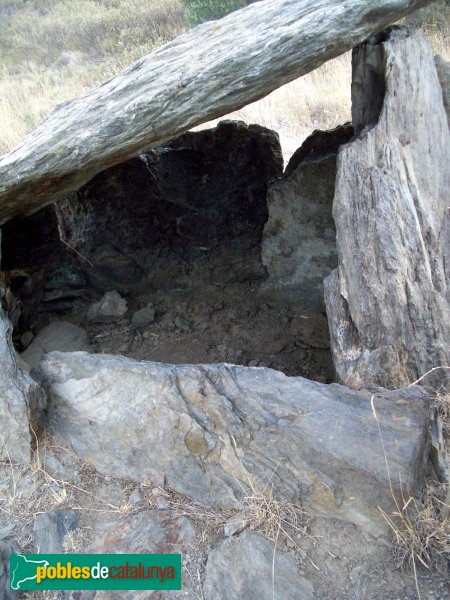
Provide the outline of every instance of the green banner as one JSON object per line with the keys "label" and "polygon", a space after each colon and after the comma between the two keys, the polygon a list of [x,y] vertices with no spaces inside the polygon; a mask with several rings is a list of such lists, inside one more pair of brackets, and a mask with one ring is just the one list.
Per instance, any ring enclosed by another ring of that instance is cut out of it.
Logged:
{"label": "green banner", "polygon": [[14,590],[181,590],[181,554],[10,554],[10,587]]}

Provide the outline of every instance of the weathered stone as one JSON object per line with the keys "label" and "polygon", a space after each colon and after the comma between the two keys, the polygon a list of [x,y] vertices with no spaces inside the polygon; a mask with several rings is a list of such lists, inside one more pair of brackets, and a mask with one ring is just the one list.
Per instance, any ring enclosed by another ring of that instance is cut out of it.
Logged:
{"label": "weathered stone", "polygon": [[63,238],[90,262],[81,263],[91,284],[103,291],[113,289],[123,292],[131,290],[167,289],[260,278],[266,274],[260,260],[260,243],[262,230],[267,217],[266,195],[268,182],[282,174],[283,162],[278,134],[266,128],[233,121],[222,121],[216,128],[182,135],[151,151],[104,171],[56,208]]}
{"label": "weathered stone", "polygon": [[[179,553],[185,555],[193,550],[196,543],[195,531],[189,520],[185,517],[175,515],[169,511],[142,511],[135,515],[118,519],[111,518],[108,523],[99,523],[92,534],[95,540],[89,547],[83,548],[83,552],[91,553],[126,554]],[[154,592],[133,590],[129,591],[111,591],[103,593],[99,591],[95,597],[107,600],[163,600],[167,597],[167,592]],[[192,593],[192,584],[186,571],[182,574],[183,588],[183,593]],[[85,591],[69,597],[79,600],[91,600],[89,592]]]}
{"label": "weathered stone", "polygon": [[123,72],[98,88],[58,107],[41,127],[27,137],[15,150],[0,158],[0,225],[15,216],[30,214],[63,194],[77,189],[101,171],[208,120],[219,117],[262,97],[284,84],[318,67],[327,60],[345,52],[391,23],[427,4],[429,0],[355,0],[349,3],[338,0],[305,0],[299,3],[288,0],[267,0],[255,3],[222,19],[195,28],[137,61]]}
{"label": "weathered stone", "polygon": [[57,350],[62,352],[85,351],[89,349],[88,342],[87,333],[84,329],[69,322],[63,321],[54,321],[40,331],[38,333],[25,351],[21,355],[22,359],[29,365],[30,369],[36,368],[44,354],[50,352]]}
{"label": "weathered stone", "polygon": [[20,339],[20,343],[22,347],[22,348],[26,349],[31,343],[34,337],[34,334],[30,331],[28,331],[21,335]]}
{"label": "weathered stone", "polygon": [[[376,506],[392,509],[392,497],[378,427],[371,408],[369,394],[362,395],[335,384],[328,386],[263,368],[258,369],[226,365],[167,365],[102,355],[51,353],[41,361],[41,375],[51,401],[48,413],[49,422],[61,444],[68,444],[81,457],[105,474],[130,477],[139,481],[161,479],[178,491],[210,504],[239,507],[243,492],[250,478],[257,487],[263,478],[271,476],[276,494],[293,502],[301,501],[308,509],[354,522],[375,533],[384,532],[386,525]],[[398,492],[401,479],[403,494],[413,496],[420,490],[427,430],[429,421],[426,396],[422,389],[413,388],[396,392],[374,393],[375,405],[391,470],[393,489]]]}
{"label": "weathered stone", "polygon": [[145,307],[138,310],[133,314],[132,321],[132,325],[135,327],[145,327],[149,325],[155,321],[155,309],[151,307]]}
{"label": "weathered stone", "polygon": [[89,321],[104,322],[108,323],[121,319],[127,312],[127,301],[123,298],[120,295],[117,291],[107,291],[99,301],[91,305],[87,313],[87,318]]}
{"label": "weathered stone", "polygon": [[441,56],[437,55],[435,58],[435,63],[438,75],[442,90],[443,96],[444,105],[446,110],[448,122],[450,127],[450,63],[444,60]]}
{"label": "weathered stone", "polygon": [[237,534],[242,532],[249,524],[248,518],[244,515],[237,514],[230,518],[224,525],[224,534],[227,538]]}
{"label": "weathered stone", "polygon": [[[330,322],[331,346],[338,375],[342,382],[356,388],[372,385],[399,388],[416,380],[432,368],[449,363],[450,315],[446,297],[450,272],[447,262],[450,233],[448,210],[448,191],[450,187],[450,135],[440,87],[430,45],[420,34],[396,29],[379,43],[375,38],[354,51],[354,70],[360,83],[372,77],[372,84],[352,86],[354,111],[361,131],[357,138],[340,148],[333,213],[336,224],[339,267],[325,282],[327,314]],[[374,116],[361,106],[370,106],[370,98],[365,97],[365,92],[379,95],[372,74],[383,73],[381,87],[386,90],[377,123],[373,124]],[[446,376],[442,371],[435,371],[424,383],[438,385]],[[364,118],[369,119],[369,127],[364,128]]]}
{"label": "weathered stone", "polygon": [[226,540],[217,548],[209,553],[203,590],[205,600],[271,600],[275,597],[285,600],[314,600],[314,586],[310,581],[298,574],[295,561],[292,556],[281,553],[279,549],[275,551],[272,543],[260,536],[252,533],[245,533],[237,537],[233,537]]}
{"label": "weathered stone", "polygon": [[30,460],[31,443],[35,441],[35,434],[39,433],[39,424],[41,412],[45,407],[46,400],[44,392],[34,380],[24,371],[18,367],[17,360],[11,337],[12,327],[0,305],[0,412],[1,416],[0,423],[0,458],[9,458],[15,460]]}
{"label": "weathered stone", "polygon": [[328,132],[315,131],[293,156],[282,178],[273,183],[269,188],[267,198],[269,217],[264,229],[261,252],[262,260],[268,271],[269,278],[265,284],[265,288],[317,306],[323,305],[323,280],[337,265],[336,233],[332,213],[332,206],[335,188],[337,152],[340,144],[348,142],[354,130],[350,124]]}
{"label": "weathered stone", "polygon": [[16,592],[10,588],[10,553],[15,553],[20,552],[19,546],[13,541],[0,541],[0,600],[16,600],[17,596]]}
{"label": "weathered stone", "polygon": [[40,513],[35,516],[33,524],[33,535],[34,545],[37,553],[52,553],[59,554],[64,553],[64,548],[63,544],[65,535],[76,528],[78,523],[78,518],[75,512],[70,509],[65,509],[61,510],[55,510],[45,513]]}
{"label": "weathered stone", "polygon": [[179,329],[183,331],[189,332],[190,331],[190,327],[185,318],[181,315],[177,315],[174,321],[175,326]]}

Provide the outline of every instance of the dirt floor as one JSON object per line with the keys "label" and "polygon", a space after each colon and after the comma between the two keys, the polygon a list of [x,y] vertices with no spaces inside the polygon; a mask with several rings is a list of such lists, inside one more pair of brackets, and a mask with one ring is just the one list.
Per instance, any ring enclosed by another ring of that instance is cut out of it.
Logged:
{"label": "dirt floor", "polygon": [[[87,329],[92,351],[98,353],[118,353],[139,360],[149,360],[177,364],[225,362],[244,365],[271,367],[292,376],[302,376],[325,383],[334,381],[335,377],[329,345],[328,325],[325,313],[319,308],[304,307],[261,294],[256,283],[225,285],[216,285],[195,290],[178,290],[159,292],[128,299],[128,312],[124,319],[111,323],[96,323],[87,321],[86,314],[89,304],[101,297],[91,294],[83,299],[76,299],[73,304],[73,311],[66,313],[46,313],[41,325],[56,319],[68,320]],[[131,321],[133,313],[138,309],[149,305],[155,309],[155,321],[143,328],[133,327]]]}

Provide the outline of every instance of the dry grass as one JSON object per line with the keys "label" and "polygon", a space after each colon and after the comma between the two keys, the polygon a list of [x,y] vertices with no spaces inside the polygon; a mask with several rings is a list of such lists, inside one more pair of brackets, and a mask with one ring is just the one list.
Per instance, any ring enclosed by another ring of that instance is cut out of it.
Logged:
{"label": "dry grass", "polygon": [[[377,507],[394,534],[393,554],[399,568],[408,564],[413,570],[418,598],[421,599],[417,572],[419,565],[429,570],[438,567],[447,568],[447,559],[450,554],[450,544],[449,493],[446,485],[433,481],[427,481],[420,504],[414,497],[404,497],[402,486],[400,481],[401,498],[394,492],[389,462],[386,452],[380,425],[372,396],[371,401],[372,411],[377,424],[386,467],[390,491],[395,507],[395,511],[389,514],[380,507]],[[449,405],[445,402],[446,410]]]}
{"label": "dry grass", "polygon": [[29,132],[38,126],[57,104],[80,94],[112,77],[138,58],[148,53],[157,46],[175,37],[187,28],[184,6],[180,0],[76,0],[29,0],[25,3],[20,0],[7,0],[0,7],[0,121],[2,125],[2,135],[0,141],[0,154],[9,150]]}
{"label": "dry grass", "polygon": [[435,482],[426,484],[424,492],[423,501],[420,505],[415,499],[409,498],[397,504],[397,510],[390,515],[380,509],[384,517],[393,531],[394,537],[394,545],[393,549],[394,557],[398,566],[411,565],[415,572],[418,565],[431,569],[441,566],[441,559],[446,557],[450,552],[450,522],[448,517],[441,518],[446,506],[445,502],[446,490],[444,485]]}
{"label": "dry grass", "polygon": [[442,423],[442,427],[443,435],[446,441],[450,446],[450,394],[445,391],[438,391],[433,398],[433,408],[436,408],[439,415]]}

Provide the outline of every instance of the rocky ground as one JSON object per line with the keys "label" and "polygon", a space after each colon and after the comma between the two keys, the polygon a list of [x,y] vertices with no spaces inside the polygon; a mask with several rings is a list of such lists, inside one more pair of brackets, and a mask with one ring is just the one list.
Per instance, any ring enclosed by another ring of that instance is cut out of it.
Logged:
{"label": "rocky ground", "polygon": [[[94,300],[100,299],[100,295],[92,292],[83,299],[78,299],[71,303],[72,310],[62,313],[41,313],[35,334],[47,323],[64,320],[75,324],[87,331],[87,343],[92,351],[98,353],[117,353],[136,359],[181,364],[226,362],[243,365],[272,367],[289,375],[299,375],[325,383],[335,380],[329,345],[328,323],[325,314],[317,307],[300,306],[258,293],[259,286],[254,283],[212,286],[199,290],[177,290],[169,292],[160,292],[129,299],[124,315],[102,315],[88,319],[88,311]],[[55,331],[55,349],[62,349],[61,331]],[[18,349],[24,349],[23,342],[30,341],[31,335],[18,339]]]}
{"label": "rocky ground", "polygon": [[[183,588],[181,592],[97,592],[96,599],[130,598],[160,600],[167,598],[193,600],[257,597],[246,595],[246,585],[255,586],[255,573],[259,573],[262,599],[271,599],[272,558],[275,554],[276,573],[274,585],[275,599],[294,598],[300,600],[315,598],[330,600],[408,600],[419,597],[413,572],[410,567],[399,568],[392,547],[383,540],[378,540],[343,521],[303,515],[297,526],[282,522],[283,529],[275,547],[264,521],[249,522],[244,532],[230,538],[225,535],[224,526],[236,512],[208,508],[168,489],[102,475],[63,449],[54,447],[49,439],[40,449],[33,467],[1,461],[0,468],[0,552],[9,544],[4,539],[14,539],[17,544],[12,550],[51,552],[183,552]],[[418,581],[421,598],[428,600],[450,599],[448,568],[443,560],[432,572],[419,567]],[[21,597],[53,600],[78,596],[60,592],[28,592]],[[232,572],[217,567],[229,562]],[[93,598],[85,591],[81,598]]]}

